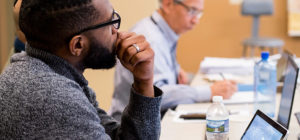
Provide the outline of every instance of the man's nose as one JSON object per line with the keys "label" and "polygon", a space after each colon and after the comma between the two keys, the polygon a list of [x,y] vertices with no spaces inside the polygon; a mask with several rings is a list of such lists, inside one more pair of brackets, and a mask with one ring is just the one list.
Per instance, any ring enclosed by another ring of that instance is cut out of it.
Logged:
{"label": "man's nose", "polygon": [[191,19],[191,23],[194,25],[199,23],[200,18],[199,18],[195,16]]}
{"label": "man's nose", "polygon": [[191,23],[192,21],[192,24],[198,24],[199,21],[203,14],[204,13],[198,13],[198,14],[193,16],[192,19]]}

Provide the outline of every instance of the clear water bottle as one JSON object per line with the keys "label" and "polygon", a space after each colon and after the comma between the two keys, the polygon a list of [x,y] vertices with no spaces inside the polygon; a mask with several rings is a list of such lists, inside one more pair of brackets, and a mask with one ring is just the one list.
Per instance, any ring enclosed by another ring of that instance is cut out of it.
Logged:
{"label": "clear water bottle", "polygon": [[229,114],[223,103],[223,97],[221,96],[213,96],[213,103],[208,109],[206,115],[206,134],[207,140],[226,140],[228,139],[229,125]]}
{"label": "clear water bottle", "polygon": [[270,117],[274,118],[275,114],[276,90],[277,85],[276,78],[276,66],[268,60],[269,56],[269,52],[262,52],[261,55],[261,60],[255,64],[254,73],[254,93],[255,91],[254,98],[254,102],[255,100],[254,107],[254,111],[255,113],[257,109],[259,109]]}

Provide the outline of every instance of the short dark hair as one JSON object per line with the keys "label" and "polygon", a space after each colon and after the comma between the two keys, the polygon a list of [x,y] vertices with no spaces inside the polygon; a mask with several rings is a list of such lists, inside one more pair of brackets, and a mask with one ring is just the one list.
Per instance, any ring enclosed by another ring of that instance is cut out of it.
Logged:
{"label": "short dark hair", "polygon": [[20,21],[19,19],[20,28],[24,33],[26,37],[28,44],[33,47],[52,52],[57,51],[58,47],[67,46],[71,35],[77,32],[82,29],[94,24],[101,14],[96,10],[92,3],[92,0],[23,0],[21,5],[20,14]]}

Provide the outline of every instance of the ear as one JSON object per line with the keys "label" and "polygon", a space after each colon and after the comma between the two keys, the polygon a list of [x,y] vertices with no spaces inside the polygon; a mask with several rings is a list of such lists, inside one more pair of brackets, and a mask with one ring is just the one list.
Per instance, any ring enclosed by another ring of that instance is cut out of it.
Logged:
{"label": "ear", "polygon": [[88,45],[88,41],[87,38],[81,35],[76,35],[78,36],[74,36],[69,43],[69,49],[70,53],[74,56],[81,56],[83,53],[86,48],[87,50]]}
{"label": "ear", "polygon": [[161,5],[162,10],[166,13],[169,13],[172,9],[170,8],[172,8],[174,4],[174,0],[162,0]]}

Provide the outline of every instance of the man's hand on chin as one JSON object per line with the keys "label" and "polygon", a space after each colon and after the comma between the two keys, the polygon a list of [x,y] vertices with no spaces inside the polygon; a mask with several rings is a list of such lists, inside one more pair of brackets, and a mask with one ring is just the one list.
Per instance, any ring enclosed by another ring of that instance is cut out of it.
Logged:
{"label": "man's hand on chin", "polygon": [[144,95],[142,96],[154,97],[153,78],[154,52],[151,48],[149,44],[146,40],[144,36],[140,35],[136,35],[135,33],[121,32],[118,33],[118,38],[116,43],[117,45],[117,56],[119,59],[122,65],[130,71],[133,75],[134,79],[133,87],[137,93]]}

